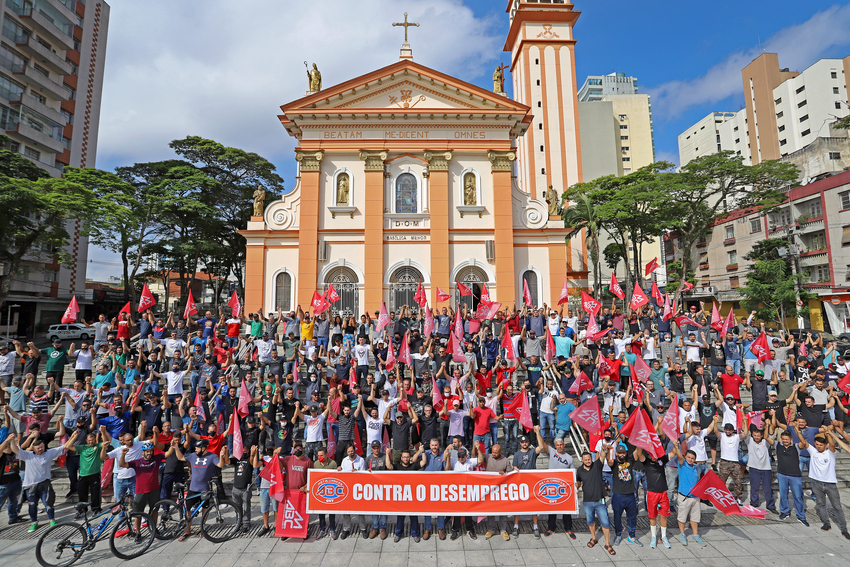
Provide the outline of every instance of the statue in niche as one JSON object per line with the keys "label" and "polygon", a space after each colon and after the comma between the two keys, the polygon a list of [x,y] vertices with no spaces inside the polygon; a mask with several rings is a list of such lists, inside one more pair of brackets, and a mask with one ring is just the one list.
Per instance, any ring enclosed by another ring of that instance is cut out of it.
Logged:
{"label": "statue in niche", "polygon": [[546,200],[548,204],[548,211],[549,215],[554,215],[556,216],[561,214],[561,210],[558,193],[554,189],[552,185],[548,185],[550,186],[546,192]]}
{"label": "statue in niche", "polygon": [[312,92],[317,92],[321,90],[322,83],[321,74],[317,68],[317,64],[313,63],[312,68],[307,71],[309,83],[309,90]]}
{"label": "statue in niche", "polygon": [[339,206],[347,206],[349,202],[349,177],[347,173],[342,173],[337,177],[336,198],[336,204]]}
{"label": "statue in niche", "polygon": [[253,194],[254,202],[254,206],[253,215],[258,217],[263,216],[264,208],[264,203],[266,192],[262,185],[259,185]]}
{"label": "statue in niche", "polygon": [[464,175],[464,183],[463,198],[465,206],[473,206],[477,205],[477,196],[476,177],[474,173],[469,172]]}

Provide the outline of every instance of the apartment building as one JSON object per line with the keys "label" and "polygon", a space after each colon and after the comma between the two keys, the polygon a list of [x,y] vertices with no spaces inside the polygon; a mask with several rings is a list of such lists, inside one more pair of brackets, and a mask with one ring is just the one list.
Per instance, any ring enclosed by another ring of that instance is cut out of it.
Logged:
{"label": "apartment building", "polygon": [[728,150],[732,151],[743,158],[745,164],[751,164],[751,157],[747,127],[746,111],[742,110],[738,112],[712,112],[678,136],[678,143],[680,166],[684,166],[695,158]]}
{"label": "apartment building", "polygon": [[[103,77],[110,7],[103,0],[3,0],[0,9],[2,32],[0,36],[0,127],[11,140],[10,149],[19,153],[55,177],[60,177],[65,166],[95,167]],[[67,229],[72,238],[67,253],[73,260],[67,265],[59,265],[53,250],[38,250],[27,258],[25,269],[17,274],[0,273],[0,277],[13,277],[8,304],[12,305],[11,318],[7,321],[7,310],[2,310],[2,324],[9,324],[20,333],[57,322],[73,295],[84,296],[88,241],[79,233],[80,225],[71,221]]]}

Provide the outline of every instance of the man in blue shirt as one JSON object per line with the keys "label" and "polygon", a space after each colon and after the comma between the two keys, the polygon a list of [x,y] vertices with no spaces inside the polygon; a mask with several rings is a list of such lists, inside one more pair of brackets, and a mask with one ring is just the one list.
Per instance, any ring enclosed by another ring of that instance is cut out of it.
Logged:
{"label": "man in blue shirt", "polygon": [[197,326],[202,332],[202,338],[209,339],[213,337],[216,325],[218,324],[218,320],[212,317],[212,313],[210,311],[206,311],[204,317],[193,323],[192,319],[190,317],[188,320],[190,326]]}
{"label": "man in blue shirt", "polygon": [[679,468],[678,477],[678,523],[680,531],[679,539],[682,544],[687,546],[687,537],[685,533],[686,522],[689,518],[694,541],[703,546],[707,545],[702,537],[698,535],[698,526],[701,518],[700,499],[695,496],[691,492],[700,479],[700,468],[696,463],[696,453],[689,449],[683,457],[679,440],[674,438],[672,456],[678,459]]}
{"label": "man in blue shirt", "polygon": [[576,401],[575,394],[561,392],[558,397],[558,403],[555,407],[556,416],[555,419],[555,439],[562,439],[567,440],[572,423],[570,415],[576,408],[575,403]]}
{"label": "man in blue shirt", "polygon": [[[430,440],[429,445],[430,450],[422,453],[420,464],[421,470],[430,472],[445,471],[445,462],[443,458],[443,454],[440,450],[440,444],[439,440],[435,438]],[[427,540],[431,537],[432,519],[430,513],[424,517],[424,526],[423,539]],[[438,535],[441,540],[445,540],[446,536],[445,527],[445,516],[438,516],[437,521]]]}

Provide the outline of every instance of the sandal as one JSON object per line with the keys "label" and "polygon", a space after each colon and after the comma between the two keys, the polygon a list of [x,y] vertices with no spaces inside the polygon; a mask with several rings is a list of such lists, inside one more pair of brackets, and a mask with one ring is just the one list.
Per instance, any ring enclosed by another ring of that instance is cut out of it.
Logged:
{"label": "sandal", "polygon": [[587,545],[588,548],[593,548],[598,542],[599,541],[595,538],[591,538]]}
{"label": "sandal", "polygon": [[616,552],[611,545],[604,545],[605,548],[611,556],[616,555]]}
{"label": "sandal", "polygon": [[188,534],[182,534],[178,539],[179,542],[184,542],[191,536]]}

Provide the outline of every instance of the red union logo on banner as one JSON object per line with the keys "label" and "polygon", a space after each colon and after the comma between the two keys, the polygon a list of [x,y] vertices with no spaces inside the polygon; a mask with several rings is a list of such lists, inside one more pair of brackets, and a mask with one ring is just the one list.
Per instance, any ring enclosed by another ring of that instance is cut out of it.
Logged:
{"label": "red union logo on banner", "polygon": [[736,505],[737,502],[729,491],[719,488],[711,486],[704,489],[706,495],[718,502],[726,506]]}
{"label": "red union logo on banner", "polygon": [[285,529],[299,530],[303,528],[303,524],[304,518],[299,514],[288,500],[285,503],[284,517],[282,527]]}
{"label": "red union logo on banner", "polygon": [[568,483],[556,478],[547,478],[540,481],[534,486],[533,493],[536,498],[544,504],[553,505],[559,505],[568,501],[572,496],[572,488]]}

